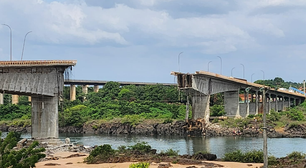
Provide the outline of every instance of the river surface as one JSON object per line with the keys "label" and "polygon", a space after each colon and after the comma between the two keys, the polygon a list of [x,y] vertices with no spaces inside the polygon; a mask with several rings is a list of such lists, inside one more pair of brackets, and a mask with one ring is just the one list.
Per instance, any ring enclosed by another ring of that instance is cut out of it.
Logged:
{"label": "river surface", "polygon": [[[64,140],[68,136],[70,138],[72,143],[81,144],[86,146],[90,146],[106,144],[110,144],[115,149],[120,146],[123,145],[127,146],[136,144],[138,142],[147,142],[152,148],[157,149],[158,152],[162,151],[166,151],[168,149],[178,150],[180,154],[187,154],[191,155],[199,151],[207,151],[211,153],[216,154],[218,158],[222,158],[225,153],[231,152],[238,149],[242,151],[246,151],[257,150],[262,149],[263,145],[263,138],[245,137],[208,137],[210,138],[202,137],[168,136],[156,136],[158,135],[151,136],[129,135],[101,135],[79,134],[60,134],[60,139]],[[268,138],[268,154],[277,157],[283,157],[292,152],[295,151],[306,153],[306,139],[302,138]],[[22,138],[30,138],[30,134],[22,134]]]}

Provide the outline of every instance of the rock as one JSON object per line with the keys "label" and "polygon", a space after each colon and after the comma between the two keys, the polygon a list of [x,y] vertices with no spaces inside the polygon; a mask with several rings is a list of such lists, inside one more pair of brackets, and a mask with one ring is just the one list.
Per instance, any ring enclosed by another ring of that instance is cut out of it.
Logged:
{"label": "rock", "polygon": [[254,166],[251,164],[247,164],[247,166]]}
{"label": "rock", "polygon": [[70,144],[71,143],[70,138],[66,138],[65,140],[65,144]]}
{"label": "rock", "polygon": [[74,164],[71,162],[67,162],[69,163],[65,163],[68,164]]}
{"label": "rock", "polygon": [[165,164],[159,164],[158,168],[169,168],[173,166],[169,163]]}
{"label": "rock", "polygon": [[57,166],[61,164],[53,163],[46,163],[45,166]]}
{"label": "rock", "polygon": [[24,139],[20,140],[17,144],[17,149],[20,149],[24,147],[24,145],[25,147],[27,143],[27,139]]}

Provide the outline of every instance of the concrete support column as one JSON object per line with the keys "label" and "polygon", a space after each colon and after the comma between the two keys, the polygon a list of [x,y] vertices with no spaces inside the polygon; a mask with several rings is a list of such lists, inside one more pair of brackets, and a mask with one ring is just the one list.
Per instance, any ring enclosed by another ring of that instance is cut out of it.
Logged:
{"label": "concrete support column", "polygon": [[31,121],[32,125],[31,129],[31,134],[32,138],[58,138],[58,94],[53,97],[43,96],[39,96],[33,95],[32,98],[32,116]]}
{"label": "concrete support column", "polygon": [[246,103],[246,117],[249,116],[249,91],[246,91],[246,101],[245,99]]}
{"label": "concrete support column", "polygon": [[94,85],[94,91],[96,94],[99,90],[99,85]]}
{"label": "concrete support column", "polygon": [[224,108],[227,115],[227,116],[232,117],[241,117],[239,109],[239,89],[236,91],[234,91],[224,92]]}
{"label": "concrete support column", "polygon": [[285,98],[286,97],[282,96],[282,111],[285,111]]}
{"label": "concrete support column", "polygon": [[192,96],[192,119],[195,120],[199,118],[204,118],[205,122],[207,123],[209,122],[210,112],[210,105],[209,107],[210,99],[210,95],[204,95],[202,94],[200,95],[197,94]]}
{"label": "concrete support column", "polygon": [[88,94],[88,85],[83,85],[82,88],[82,93],[87,94]]}
{"label": "concrete support column", "polygon": [[19,95],[12,95],[12,104],[18,104],[19,102]]}
{"label": "concrete support column", "polygon": [[0,104],[1,106],[4,102],[3,94],[1,92],[0,94]]}
{"label": "concrete support column", "polygon": [[275,103],[275,111],[278,112],[278,96],[276,94]]}
{"label": "concrete support column", "polygon": [[76,100],[76,86],[75,85],[71,85],[70,88],[70,101],[72,101]]}
{"label": "concrete support column", "polygon": [[291,99],[292,98],[288,97],[288,108],[292,107],[291,106]]}
{"label": "concrete support column", "polygon": [[272,107],[271,106],[271,94],[268,94],[268,113],[269,115]]}
{"label": "concrete support column", "polygon": [[256,91],[255,104],[255,115],[258,115],[259,107],[259,98],[258,91]]}

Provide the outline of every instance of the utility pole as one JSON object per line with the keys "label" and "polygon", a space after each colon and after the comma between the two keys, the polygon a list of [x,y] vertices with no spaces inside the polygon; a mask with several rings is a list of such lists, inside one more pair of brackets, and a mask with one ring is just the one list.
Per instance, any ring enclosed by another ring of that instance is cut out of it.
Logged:
{"label": "utility pole", "polygon": [[264,163],[264,168],[268,168],[268,160],[267,143],[267,134],[266,117],[266,91],[264,87],[260,89],[262,89],[263,99],[262,98],[263,107],[263,129],[262,127],[263,131],[263,151],[264,157],[263,155]]}

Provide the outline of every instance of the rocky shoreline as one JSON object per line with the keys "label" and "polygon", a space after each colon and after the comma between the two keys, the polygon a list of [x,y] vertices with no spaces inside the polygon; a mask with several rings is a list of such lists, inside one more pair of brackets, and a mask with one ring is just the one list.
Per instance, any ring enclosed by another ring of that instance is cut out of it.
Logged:
{"label": "rocky shoreline", "polygon": [[[162,135],[199,136],[206,136],[210,137],[219,136],[235,136],[258,137],[262,137],[262,130],[254,128],[235,128],[223,127],[218,124],[208,124],[206,125],[197,121],[191,122],[177,121],[173,123],[143,123],[135,125],[132,125],[128,123],[103,123],[98,125],[94,124],[85,124],[81,127],[67,126],[69,127],[60,127],[59,130],[60,133],[71,133],[94,134],[110,134],[115,135],[122,134],[145,135]],[[272,127],[268,127],[267,131],[270,138],[280,138],[284,137],[288,138],[297,137],[306,137],[306,125],[299,125],[292,127],[286,127],[280,130],[276,130]],[[25,127],[21,126],[10,126],[3,123],[0,127],[0,131],[4,132],[17,131],[15,132],[30,133],[32,128],[29,126]]]}

